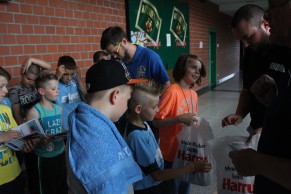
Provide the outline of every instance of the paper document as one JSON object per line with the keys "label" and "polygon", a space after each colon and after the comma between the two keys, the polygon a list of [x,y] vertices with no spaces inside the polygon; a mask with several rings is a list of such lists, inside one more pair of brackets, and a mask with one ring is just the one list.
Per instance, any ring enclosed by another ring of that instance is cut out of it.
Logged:
{"label": "paper document", "polygon": [[5,143],[5,145],[13,149],[18,151],[22,149],[24,145],[26,140],[30,139],[39,138],[46,138],[48,137],[45,133],[38,119],[36,118],[20,125],[10,130],[15,130],[20,132],[22,135],[22,137],[21,137]]}

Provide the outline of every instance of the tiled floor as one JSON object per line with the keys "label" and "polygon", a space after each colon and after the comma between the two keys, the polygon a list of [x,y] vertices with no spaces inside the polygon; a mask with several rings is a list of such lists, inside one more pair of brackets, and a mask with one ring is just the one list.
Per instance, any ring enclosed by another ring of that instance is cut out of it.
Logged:
{"label": "tiled floor", "polygon": [[[246,136],[249,134],[245,131],[250,121],[249,115],[247,116],[241,124],[237,126],[229,126],[225,128],[221,128],[221,120],[227,115],[235,113],[236,108],[240,92],[242,85],[240,75],[233,78],[216,87],[213,91],[206,92],[205,94],[199,96],[199,116],[205,118],[210,124],[214,132],[215,138],[217,138],[229,135],[241,135]],[[210,194],[214,191],[216,186],[208,186],[204,187],[195,185],[191,185],[190,194]]]}
{"label": "tiled floor", "polygon": [[205,118],[209,122],[212,127],[214,131],[215,137],[221,137],[227,135],[247,135],[246,130],[245,130],[251,120],[248,115],[241,124],[237,126],[229,126],[225,128],[221,128],[221,120],[226,116],[230,114],[234,114],[235,113],[242,85],[239,75],[233,78],[216,87],[213,91],[210,91],[200,96],[199,97],[199,109],[198,111],[200,116]]}

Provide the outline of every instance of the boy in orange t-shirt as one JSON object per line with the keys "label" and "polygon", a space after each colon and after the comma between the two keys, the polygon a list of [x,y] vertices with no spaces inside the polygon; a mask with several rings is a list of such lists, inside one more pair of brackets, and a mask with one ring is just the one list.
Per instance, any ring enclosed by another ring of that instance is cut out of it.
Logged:
{"label": "boy in orange t-shirt", "polygon": [[[155,117],[153,124],[154,126],[159,128],[160,146],[161,151],[165,161],[165,168],[172,168],[172,164],[178,147],[178,141],[176,137],[181,130],[184,125],[193,125],[198,120],[194,117],[198,114],[198,98],[197,94],[193,88],[195,84],[201,84],[201,78],[206,76],[206,71],[205,66],[201,60],[195,55],[186,54],[179,57],[174,67],[173,72],[173,76],[176,83],[172,84],[170,87],[165,90],[161,97],[161,100],[159,106],[159,111]],[[173,180],[169,180],[173,182],[168,185],[174,186],[173,191],[178,190],[179,187],[179,193],[188,193],[189,188],[189,184],[184,182],[180,182],[180,184],[176,186]]]}

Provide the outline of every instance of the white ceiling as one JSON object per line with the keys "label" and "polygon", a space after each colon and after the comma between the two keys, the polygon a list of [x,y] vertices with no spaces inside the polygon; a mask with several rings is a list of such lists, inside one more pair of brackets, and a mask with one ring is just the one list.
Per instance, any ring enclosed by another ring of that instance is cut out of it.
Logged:
{"label": "white ceiling", "polygon": [[268,5],[268,0],[208,0],[218,5],[219,7],[220,12],[222,12],[230,16],[234,16],[233,15],[237,9],[238,9],[242,6],[248,4],[254,4],[259,6],[265,9],[267,9]]}

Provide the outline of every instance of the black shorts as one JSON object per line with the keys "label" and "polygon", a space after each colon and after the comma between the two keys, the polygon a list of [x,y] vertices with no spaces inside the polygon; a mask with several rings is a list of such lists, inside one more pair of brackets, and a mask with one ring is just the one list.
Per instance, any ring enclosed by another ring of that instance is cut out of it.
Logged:
{"label": "black shorts", "polygon": [[20,175],[17,177],[12,181],[2,185],[0,185],[0,193],[7,194],[24,194],[25,182],[25,181],[21,175]]}

